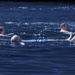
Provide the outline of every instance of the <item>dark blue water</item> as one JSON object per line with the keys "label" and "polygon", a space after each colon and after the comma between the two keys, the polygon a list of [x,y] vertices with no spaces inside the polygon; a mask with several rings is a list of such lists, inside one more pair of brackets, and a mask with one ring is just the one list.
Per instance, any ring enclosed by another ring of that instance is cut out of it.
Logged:
{"label": "dark blue water", "polygon": [[[64,35],[59,33],[60,28],[60,24],[63,22],[64,22],[68,23],[70,28],[69,29],[70,31],[75,32],[75,5],[70,4],[54,3],[42,3],[44,2],[38,3],[34,3],[14,2],[0,2],[0,25],[5,27],[6,29],[6,34],[9,33],[14,33],[19,35],[24,39],[43,39],[47,38],[46,39],[52,38],[53,39],[61,39],[69,37],[67,36],[69,35]],[[50,42],[36,42],[26,43],[26,46],[24,47],[11,47],[4,44],[6,43],[2,43],[5,45],[1,45],[0,48],[0,75],[75,75],[75,47],[70,44],[69,42],[65,42],[65,44],[63,41],[55,42],[56,41],[52,42],[48,41]]]}

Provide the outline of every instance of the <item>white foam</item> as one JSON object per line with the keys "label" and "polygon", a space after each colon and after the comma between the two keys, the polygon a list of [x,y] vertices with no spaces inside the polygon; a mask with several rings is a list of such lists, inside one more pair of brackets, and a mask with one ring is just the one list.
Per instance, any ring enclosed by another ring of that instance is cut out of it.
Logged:
{"label": "white foam", "polygon": [[22,46],[25,46],[25,43],[24,42],[20,42],[21,47]]}

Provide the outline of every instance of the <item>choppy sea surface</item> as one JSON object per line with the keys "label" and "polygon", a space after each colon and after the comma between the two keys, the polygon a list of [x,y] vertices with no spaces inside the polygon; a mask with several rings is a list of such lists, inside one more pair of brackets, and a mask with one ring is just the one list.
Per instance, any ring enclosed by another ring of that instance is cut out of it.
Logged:
{"label": "choppy sea surface", "polygon": [[[24,2],[0,2],[0,26],[4,26],[6,31],[6,34],[10,33],[14,33],[21,36],[21,38],[25,40],[38,39],[65,39],[69,37],[70,36],[62,34],[58,31],[60,31],[60,24],[64,22],[68,24],[69,24],[69,30],[73,32],[75,32],[75,6],[74,4],[66,3],[57,3],[41,2],[35,3],[37,2],[30,2],[32,3]],[[28,42],[24,44],[26,44],[25,47],[12,47],[3,42],[3,43],[1,42],[3,45],[0,44],[0,75],[75,75],[75,48],[74,46],[75,44],[73,44],[73,47],[70,42],[65,42],[58,40],[60,41],[49,41],[43,42],[37,41],[39,42]]]}

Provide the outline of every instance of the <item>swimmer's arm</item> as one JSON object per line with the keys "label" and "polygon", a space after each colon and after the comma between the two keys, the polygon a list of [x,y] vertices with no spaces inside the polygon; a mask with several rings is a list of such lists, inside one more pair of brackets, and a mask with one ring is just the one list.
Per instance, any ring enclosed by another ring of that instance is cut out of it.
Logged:
{"label": "swimmer's arm", "polygon": [[66,31],[68,32],[62,32],[62,33],[70,35],[69,38],[65,39],[68,41],[69,41],[73,38],[72,37],[75,33],[71,32]]}
{"label": "swimmer's arm", "polygon": [[69,38],[65,39],[68,41],[70,41],[72,39],[73,33],[72,32],[68,32],[64,34],[69,34],[70,35]]}

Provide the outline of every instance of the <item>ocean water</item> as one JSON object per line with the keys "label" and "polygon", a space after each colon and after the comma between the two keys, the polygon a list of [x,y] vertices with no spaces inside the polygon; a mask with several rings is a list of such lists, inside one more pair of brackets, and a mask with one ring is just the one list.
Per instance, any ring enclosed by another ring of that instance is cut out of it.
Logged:
{"label": "ocean water", "polygon": [[[75,6],[74,4],[66,3],[58,3],[40,2],[39,3],[33,2],[30,3],[26,2],[0,2],[0,26],[4,26],[6,31],[6,34],[10,33],[14,33],[21,36],[22,39],[27,40],[36,39],[34,40],[41,39],[64,39],[69,37],[68,35],[62,34],[58,31],[60,31],[60,25],[63,21],[64,22],[68,24],[69,24],[69,30],[73,32],[75,32]],[[0,75],[75,75],[75,48],[74,43],[72,46],[70,42],[69,42],[58,40],[60,41],[52,41],[40,42],[42,41],[34,42],[26,42],[25,45],[26,43],[25,47],[12,47],[8,45],[6,44],[8,43],[0,42],[1,43],[0,46]]]}

